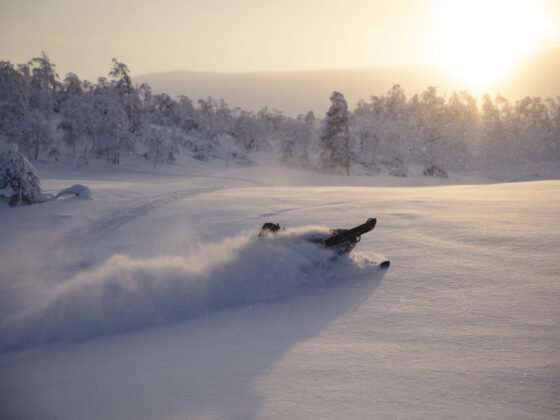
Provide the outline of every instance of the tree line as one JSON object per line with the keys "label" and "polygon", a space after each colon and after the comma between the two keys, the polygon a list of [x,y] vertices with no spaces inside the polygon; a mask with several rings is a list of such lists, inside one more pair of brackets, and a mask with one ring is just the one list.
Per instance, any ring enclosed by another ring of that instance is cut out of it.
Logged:
{"label": "tree line", "polygon": [[264,108],[256,112],[229,106],[225,101],[208,98],[194,101],[187,96],[172,97],[164,93],[154,94],[148,84],[134,85],[127,65],[115,59],[107,75],[92,83],[70,72],[62,79],[45,53],[23,65],[0,60],[0,143],[17,143],[19,150],[32,160],[43,158],[57,160],[71,155],[77,166],[87,165],[91,159],[105,159],[117,166],[124,155],[148,159],[154,166],[172,162],[182,153],[199,160],[222,159],[227,163],[249,163],[252,152],[274,152],[287,164],[336,172],[350,173],[351,166],[360,165],[374,172],[386,172],[404,176],[411,165],[452,169],[483,169],[495,165],[560,159],[560,98],[528,97],[512,102],[501,96],[476,98],[463,90],[444,97],[433,87],[409,97],[399,85],[395,85],[384,95],[361,101],[351,111],[342,93],[333,92],[329,110],[323,118],[316,118],[313,112],[295,117],[286,116],[281,111]]}

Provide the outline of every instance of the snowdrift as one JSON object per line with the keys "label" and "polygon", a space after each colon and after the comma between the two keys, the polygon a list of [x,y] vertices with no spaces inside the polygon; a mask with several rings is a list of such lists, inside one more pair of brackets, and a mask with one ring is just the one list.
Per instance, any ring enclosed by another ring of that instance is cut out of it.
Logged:
{"label": "snowdrift", "polygon": [[67,342],[185,320],[228,307],[266,302],[288,297],[313,289],[358,279],[371,278],[377,269],[376,259],[357,253],[347,256],[334,258],[332,252],[307,242],[305,238],[315,233],[326,232],[326,228],[302,228],[282,232],[270,238],[260,238],[248,233],[224,240],[220,243],[204,245],[187,257],[163,257],[141,260],[122,255],[115,255],[94,270],[79,273],[74,277],[57,287],[43,304],[30,308],[5,322],[0,328],[0,352],[54,342]]}

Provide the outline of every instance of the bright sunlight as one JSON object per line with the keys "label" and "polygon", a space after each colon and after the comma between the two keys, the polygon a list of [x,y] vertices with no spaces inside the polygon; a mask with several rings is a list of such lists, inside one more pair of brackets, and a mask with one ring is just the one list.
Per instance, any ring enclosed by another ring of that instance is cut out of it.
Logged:
{"label": "bright sunlight", "polygon": [[441,0],[438,12],[438,43],[442,47],[433,53],[436,63],[454,76],[464,81],[475,91],[488,87],[511,71],[522,58],[541,49],[554,34],[555,29],[551,4],[546,0]]}

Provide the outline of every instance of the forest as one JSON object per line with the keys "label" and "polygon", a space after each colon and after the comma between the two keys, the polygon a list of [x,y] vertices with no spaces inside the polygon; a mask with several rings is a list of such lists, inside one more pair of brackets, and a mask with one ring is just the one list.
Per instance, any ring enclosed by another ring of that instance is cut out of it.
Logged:
{"label": "forest", "polygon": [[221,159],[227,164],[251,165],[256,151],[274,153],[279,160],[289,165],[323,171],[346,173],[359,166],[372,174],[383,173],[406,177],[411,167],[425,168],[425,174],[444,174],[448,171],[481,170],[507,165],[560,160],[560,98],[527,97],[513,101],[501,96],[492,97],[487,95],[478,98],[465,91],[443,95],[434,87],[428,87],[422,92],[410,95],[397,83],[381,96],[371,96],[350,109],[342,92],[333,92],[331,106],[326,116],[316,115],[311,111],[304,115],[290,116],[277,109],[244,110],[215,98],[193,100],[187,96],[172,97],[164,93],[154,93],[148,84],[135,85],[127,64],[114,59],[107,75],[94,82],[83,80],[72,72],[60,78],[53,63],[45,53],[22,65],[0,60],[0,145],[17,144],[19,151],[32,161],[47,159],[81,167],[87,166],[93,159],[103,159],[118,166],[122,158],[146,159],[155,166],[174,163],[181,155],[203,161]]}

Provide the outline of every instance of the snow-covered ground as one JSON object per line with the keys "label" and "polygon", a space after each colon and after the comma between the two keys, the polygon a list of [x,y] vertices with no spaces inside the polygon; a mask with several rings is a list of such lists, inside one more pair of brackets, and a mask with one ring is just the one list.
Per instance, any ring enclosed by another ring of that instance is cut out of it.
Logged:
{"label": "snow-covered ground", "polygon": [[[469,180],[452,178],[444,182],[419,178],[400,180],[366,176],[336,177],[280,169],[208,167],[202,164],[185,170],[177,168],[62,171],[53,166],[40,166],[46,192],[54,193],[73,184],[86,184],[92,191],[91,200],[71,197],[25,208],[0,208],[0,419],[6,419],[497,419],[557,419],[560,415],[560,234],[560,181],[469,184]],[[314,226],[347,227],[378,217],[377,229],[363,238],[351,257],[334,261],[323,251],[289,237]],[[256,237],[259,226],[267,220],[298,228],[271,242]],[[384,274],[374,264],[384,258],[392,259],[392,267]]]}

